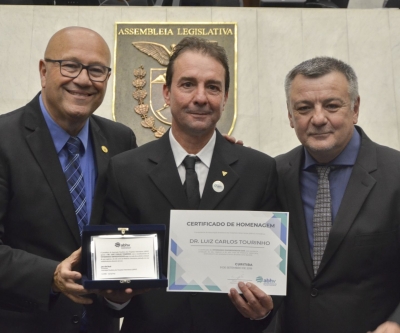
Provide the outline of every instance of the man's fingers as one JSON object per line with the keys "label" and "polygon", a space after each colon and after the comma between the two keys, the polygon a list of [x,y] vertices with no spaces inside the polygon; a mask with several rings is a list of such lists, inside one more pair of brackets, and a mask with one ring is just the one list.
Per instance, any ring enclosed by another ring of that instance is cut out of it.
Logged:
{"label": "man's fingers", "polygon": [[242,281],[238,285],[243,294],[246,301],[250,308],[250,312],[251,318],[256,319],[263,317],[272,310],[273,306],[271,297],[261,290],[258,287],[251,283],[244,284]]}
{"label": "man's fingers", "polygon": [[237,140],[236,143],[236,144],[241,145],[243,146],[244,144],[245,143],[241,140]]}
{"label": "man's fingers", "polygon": [[235,137],[231,136],[227,134],[223,134],[223,137],[228,141],[234,143],[236,143],[236,141]]}
{"label": "man's fingers", "polygon": [[76,290],[83,290],[82,286],[73,281],[81,279],[81,274],[75,271],[71,271],[70,263],[65,260],[59,264],[56,269],[54,273],[53,280],[53,290],[56,292],[69,292],[68,289],[72,287]]}
{"label": "man's fingers", "polygon": [[75,266],[80,263],[81,253],[81,247],[79,249],[75,251],[67,258],[60,263],[57,267],[54,273],[53,280],[52,288],[54,292],[62,292],[69,298],[75,302],[81,304],[91,304],[92,300],[81,296],[91,292],[87,290],[82,286],[75,281],[82,279],[81,273],[73,270]]}
{"label": "man's fingers", "polygon": [[68,268],[64,266],[60,266],[60,269],[58,273],[57,271],[57,275],[64,280],[78,280],[82,278],[82,274],[76,271],[72,271]]}
{"label": "man's fingers", "polygon": [[80,246],[80,248],[72,253],[66,260],[70,262],[71,266],[72,267],[73,267],[77,264],[80,263],[81,259],[81,253],[82,249]]}
{"label": "man's fingers", "polygon": [[243,147],[244,144],[242,140],[236,140],[236,138],[227,134],[223,134],[223,137],[229,142],[234,143],[240,145],[242,145]]}
{"label": "man's fingers", "polygon": [[249,318],[250,318],[249,307],[242,297],[240,295],[236,289],[232,288],[228,294],[229,297],[232,302],[236,308],[244,317]]}
{"label": "man's fingers", "polygon": [[[244,295],[247,300],[246,296],[250,297],[254,296],[261,305],[264,308],[269,309],[270,312],[273,308],[273,302],[272,297],[264,292],[255,285],[247,282],[246,286],[248,289],[244,294]],[[249,290],[251,292],[251,296],[249,292]],[[249,299],[248,302],[250,303]]]}
{"label": "man's fingers", "polygon": [[243,282],[239,282],[238,287],[242,291],[243,297],[236,291],[233,287],[228,295],[235,306],[242,315],[247,318],[256,319],[260,319],[264,317],[273,309],[273,305],[272,298],[261,290],[253,284],[247,282],[246,286]]}

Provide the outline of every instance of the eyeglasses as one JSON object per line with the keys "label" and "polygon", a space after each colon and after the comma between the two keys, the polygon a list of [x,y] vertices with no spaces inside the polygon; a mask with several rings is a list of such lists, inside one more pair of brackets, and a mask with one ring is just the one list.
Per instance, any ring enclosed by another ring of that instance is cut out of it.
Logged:
{"label": "eyeglasses", "polygon": [[58,63],[60,64],[60,71],[61,75],[66,77],[73,78],[78,77],[83,69],[86,69],[90,80],[96,82],[104,82],[107,78],[111,70],[111,68],[105,66],[99,65],[84,65],[78,62],[69,60],[54,60],[45,58],[45,62]]}

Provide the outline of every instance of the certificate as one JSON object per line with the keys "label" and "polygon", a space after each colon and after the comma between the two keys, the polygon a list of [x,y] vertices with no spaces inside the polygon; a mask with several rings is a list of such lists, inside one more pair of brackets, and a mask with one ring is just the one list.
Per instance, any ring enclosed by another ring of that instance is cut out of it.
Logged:
{"label": "certificate", "polygon": [[157,239],[157,234],[125,235],[123,237],[115,235],[92,236],[91,248],[92,258],[92,270],[94,274],[93,280],[124,279],[158,279]]}
{"label": "certificate", "polygon": [[252,283],[270,295],[286,295],[288,228],[288,212],[231,211],[171,210],[168,258],[168,284],[167,291],[180,292],[213,292],[228,293],[231,288],[235,288],[240,292],[237,285],[239,281]]}

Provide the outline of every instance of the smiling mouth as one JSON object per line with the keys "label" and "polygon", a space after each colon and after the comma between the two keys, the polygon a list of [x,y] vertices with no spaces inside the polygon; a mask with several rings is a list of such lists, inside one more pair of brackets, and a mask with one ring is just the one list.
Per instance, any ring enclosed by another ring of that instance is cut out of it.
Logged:
{"label": "smiling mouth", "polygon": [[66,89],[69,94],[79,97],[89,97],[95,94],[93,93],[81,92],[73,91]]}

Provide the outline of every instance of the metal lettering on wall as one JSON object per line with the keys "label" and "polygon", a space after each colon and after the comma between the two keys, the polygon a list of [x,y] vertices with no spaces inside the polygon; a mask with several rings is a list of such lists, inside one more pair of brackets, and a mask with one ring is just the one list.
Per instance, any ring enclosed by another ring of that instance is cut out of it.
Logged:
{"label": "metal lettering on wall", "polygon": [[221,132],[230,134],[233,130],[237,114],[236,102],[237,92],[237,23],[115,23],[114,78],[113,119],[132,128],[137,136],[137,140],[140,145],[160,137],[169,129],[171,122],[171,113],[169,107],[164,102],[162,91],[165,81],[166,67],[172,54],[174,45],[186,36],[196,36],[216,42],[225,48],[228,56],[231,79],[228,99],[217,127]]}

